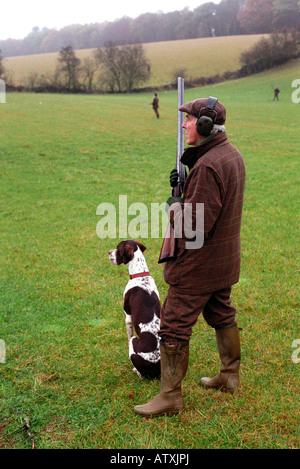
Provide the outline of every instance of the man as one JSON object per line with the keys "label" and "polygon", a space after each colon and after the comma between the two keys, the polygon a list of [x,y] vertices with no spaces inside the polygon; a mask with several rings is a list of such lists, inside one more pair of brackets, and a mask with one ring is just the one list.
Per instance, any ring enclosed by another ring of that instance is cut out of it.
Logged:
{"label": "man", "polygon": [[[235,317],[237,312],[231,302],[230,294],[232,285],[238,282],[240,270],[240,234],[245,178],[245,168],[242,156],[236,148],[229,143],[225,130],[226,109],[220,102],[216,102],[213,111],[207,109],[208,99],[199,99],[180,106],[179,111],[188,113],[182,126],[186,132],[186,140],[189,147],[185,150],[180,161],[189,168],[189,173],[184,185],[182,202],[172,203],[169,210],[170,223],[175,227],[179,219],[184,226],[184,204],[191,204],[193,217],[197,215],[196,204],[204,204],[204,241],[202,247],[194,249],[187,249],[187,237],[176,238],[176,258],[165,262],[164,277],[169,286],[168,293],[161,312],[161,325],[159,334],[161,339],[161,392],[146,404],[134,407],[135,413],[146,416],[155,416],[165,414],[176,414],[184,408],[184,404],[181,389],[181,382],[187,372],[189,355],[189,343],[192,333],[192,329],[201,311],[207,323],[215,329],[221,364],[220,372],[214,378],[201,378],[201,384],[207,388],[220,388],[226,392],[234,392],[239,383],[240,346],[238,330]],[[212,130],[201,130],[200,117],[207,118],[212,124]],[[176,185],[177,172],[173,169],[170,180],[172,186]],[[197,223],[193,219],[193,227]]]}
{"label": "man", "polygon": [[159,106],[159,100],[157,96],[157,93],[154,93],[153,96],[152,107],[157,118],[159,118],[159,114],[158,110]]}
{"label": "man", "polygon": [[274,89],[274,93],[273,102],[276,98],[278,102],[279,98],[279,95],[280,91],[277,85],[276,85]]}

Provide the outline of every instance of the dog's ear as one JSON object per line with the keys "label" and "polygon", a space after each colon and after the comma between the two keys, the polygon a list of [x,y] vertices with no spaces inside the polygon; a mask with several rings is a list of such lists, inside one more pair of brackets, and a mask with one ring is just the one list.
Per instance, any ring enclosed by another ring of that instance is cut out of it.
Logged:
{"label": "dog's ear", "polygon": [[118,248],[119,256],[121,257],[122,261],[122,263],[126,264],[133,259],[134,255],[134,247],[130,244],[126,242],[121,242]]}
{"label": "dog's ear", "polygon": [[137,241],[135,241],[135,242],[142,252],[143,252],[147,249],[146,248],[141,242]]}
{"label": "dog's ear", "polygon": [[126,264],[133,259],[134,255],[134,247],[130,244],[126,243],[124,249],[124,263]]}

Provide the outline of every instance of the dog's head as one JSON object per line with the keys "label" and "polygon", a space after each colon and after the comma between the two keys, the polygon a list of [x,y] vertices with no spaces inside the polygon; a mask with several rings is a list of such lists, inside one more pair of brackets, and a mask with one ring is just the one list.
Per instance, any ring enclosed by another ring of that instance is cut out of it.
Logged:
{"label": "dog's head", "polygon": [[127,240],[119,243],[116,249],[112,250],[108,252],[110,261],[115,265],[126,264],[132,260],[134,256],[134,252],[139,248],[143,253],[146,248],[141,242],[133,240]]}

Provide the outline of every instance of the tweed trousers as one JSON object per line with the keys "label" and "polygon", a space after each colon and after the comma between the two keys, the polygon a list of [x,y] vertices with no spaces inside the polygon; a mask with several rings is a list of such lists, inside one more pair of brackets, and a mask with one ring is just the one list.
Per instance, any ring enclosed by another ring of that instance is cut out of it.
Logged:
{"label": "tweed trousers", "polygon": [[226,288],[212,293],[194,294],[184,294],[181,289],[170,286],[165,300],[162,307],[160,321],[161,322],[159,334],[161,340],[170,343],[175,343],[179,341],[189,341],[192,334],[192,328],[196,323],[201,311],[205,320],[212,328],[219,329],[227,328],[236,325],[236,309],[231,303],[231,287]]}

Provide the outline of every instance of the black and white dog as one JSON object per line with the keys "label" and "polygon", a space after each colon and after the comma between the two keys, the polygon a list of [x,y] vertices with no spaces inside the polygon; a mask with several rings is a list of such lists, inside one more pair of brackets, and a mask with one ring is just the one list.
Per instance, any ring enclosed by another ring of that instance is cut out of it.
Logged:
{"label": "black and white dog", "polygon": [[[119,243],[116,249],[109,251],[109,258],[112,263],[116,265],[124,264],[128,265],[130,278],[125,288],[124,295],[124,310],[126,317],[126,324],[129,346],[129,356],[134,366],[134,370],[141,377],[147,376],[151,378],[159,377],[160,373],[160,352],[158,332],[160,325],[160,305],[159,294],[154,280],[149,273],[145,258],[143,254],[146,248],[143,244],[137,241],[127,240]],[[135,331],[138,337],[135,336]]]}

